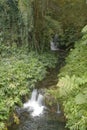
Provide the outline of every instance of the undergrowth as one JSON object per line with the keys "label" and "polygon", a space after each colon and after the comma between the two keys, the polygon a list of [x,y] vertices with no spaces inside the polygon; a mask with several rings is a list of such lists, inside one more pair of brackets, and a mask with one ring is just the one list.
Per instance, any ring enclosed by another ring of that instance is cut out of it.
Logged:
{"label": "undergrowth", "polygon": [[70,53],[69,54],[66,59],[66,65],[62,68],[61,69],[59,75],[58,74],[59,79],[56,90],[51,90],[51,92],[57,101],[59,98],[62,101],[64,109],[64,113],[66,117],[67,121],[67,122],[66,126],[71,130],[87,130],[87,26],[85,26],[82,30],[83,36],[79,41],[75,43],[74,49],[71,49]]}
{"label": "undergrowth", "polygon": [[57,57],[56,57],[51,53],[49,52],[41,54],[40,55],[35,52],[30,52],[28,53],[25,48],[18,50],[17,48],[13,47],[14,48],[7,47],[2,45],[0,48],[1,55],[0,56],[0,130],[4,130],[8,128],[6,128],[7,122],[11,114],[15,108],[15,105],[23,106],[22,105],[21,97],[24,95],[29,94],[29,93],[35,86],[36,82],[41,81],[45,77],[47,72],[46,68],[48,67],[50,68],[54,68],[57,61]]}

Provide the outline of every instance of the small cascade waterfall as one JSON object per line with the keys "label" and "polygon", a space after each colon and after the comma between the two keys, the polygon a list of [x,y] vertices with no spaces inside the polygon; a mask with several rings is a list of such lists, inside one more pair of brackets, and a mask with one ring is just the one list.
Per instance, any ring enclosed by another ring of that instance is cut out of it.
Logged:
{"label": "small cascade waterfall", "polygon": [[30,111],[32,116],[38,116],[42,114],[43,114],[43,113],[45,106],[43,104],[43,95],[39,94],[38,93],[36,89],[34,89],[32,93],[31,98],[26,104],[25,102],[23,107],[26,108],[28,108],[28,111]]}
{"label": "small cascade waterfall", "polygon": [[50,44],[50,49],[53,51],[55,51],[59,50],[53,41],[51,41]]}
{"label": "small cascade waterfall", "polygon": [[32,93],[30,101],[31,100],[32,101],[36,101],[38,91],[37,93],[37,89],[34,89]]}
{"label": "small cascade waterfall", "polygon": [[57,105],[57,113],[60,114],[61,112],[59,102]]}
{"label": "small cascade waterfall", "polygon": [[[42,94],[40,93],[44,92],[36,89],[34,89],[31,95],[31,97],[25,104],[24,102],[23,108],[19,108],[18,106],[17,110],[20,118],[20,124],[18,125],[15,124],[8,128],[10,129],[7,130],[68,130],[66,129],[65,128],[65,123],[62,121],[65,121],[65,119],[62,114],[62,110],[61,112],[59,101],[57,104],[57,111],[55,106],[55,108],[53,107],[55,109],[55,113],[53,110],[53,112],[48,108],[44,105],[44,98]],[[44,114],[44,116],[40,116],[43,114]]]}
{"label": "small cascade waterfall", "polygon": [[40,106],[44,105],[43,104],[43,95],[39,94],[38,97],[37,102],[39,105]]}

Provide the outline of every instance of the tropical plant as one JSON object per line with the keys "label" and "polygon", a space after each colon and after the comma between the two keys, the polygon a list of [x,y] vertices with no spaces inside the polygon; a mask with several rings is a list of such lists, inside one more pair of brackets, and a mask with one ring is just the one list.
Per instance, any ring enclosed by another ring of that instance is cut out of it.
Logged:
{"label": "tropical plant", "polygon": [[57,85],[58,87],[58,91],[59,95],[56,97],[62,99],[63,104],[64,108],[65,115],[68,121],[67,122],[67,127],[71,129],[69,130],[86,130],[87,128],[87,94],[87,36],[86,38],[87,32],[87,26],[85,26],[82,31],[83,35],[82,39],[77,42],[76,43],[74,49],[71,49],[71,51],[69,55],[66,59],[66,65],[62,68],[61,69],[59,76],[59,81]]}
{"label": "tropical plant", "polygon": [[71,130],[86,130],[87,128],[87,26],[85,26],[82,30],[83,35],[81,39],[77,42],[75,44],[74,49],[71,49],[69,54],[66,58],[66,62],[65,66],[60,69],[60,73],[58,75],[58,81],[57,88],[53,89],[52,88],[49,92],[54,98],[57,103],[58,101],[58,100],[63,104],[64,112],[64,114],[66,118],[67,123],[66,126],[67,127]]}
{"label": "tropical plant", "polygon": [[[30,91],[34,88],[36,83],[39,81],[41,81],[45,77],[47,72],[46,68],[49,67],[54,67],[57,61],[57,58],[51,53],[41,54],[40,56],[35,52],[26,53],[28,52],[23,50],[25,49],[17,50],[17,48],[9,48],[4,46],[5,50],[4,49],[1,51],[1,55],[0,60],[1,60],[0,65],[0,130],[1,130],[5,129],[6,123],[8,120],[10,116],[14,110],[16,105],[21,106],[22,106],[22,97],[27,94],[30,94]],[[18,120],[14,114],[13,113],[14,119],[14,121]],[[6,52],[3,52],[4,51]],[[11,53],[8,53],[9,52]]]}

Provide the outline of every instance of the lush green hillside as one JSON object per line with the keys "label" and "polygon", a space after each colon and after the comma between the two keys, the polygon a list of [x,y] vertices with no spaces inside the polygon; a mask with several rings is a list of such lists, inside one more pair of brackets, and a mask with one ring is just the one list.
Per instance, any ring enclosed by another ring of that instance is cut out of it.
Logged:
{"label": "lush green hillside", "polygon": [[[39,81],[41,81],[45,77],[47,72],[46,69],[47,67],[52,68],[54,68],[57,61],[57,57],[56,57],[51,53],[50,52],[41,54],[40,55],[34,52],[32,52],[28,53],[24,51],[24,47],[23,50],[17,50],[17,48],[12,49],[5,46],[4,46],[1,48],[6,50],[2,51],[1,50],[0,65],[0,130],[1,130],[5,129],[6,123],[8,120],[10,116],[13,112],[15,108],[16,105],[20,106],[21,104],[22,106],[22,99],[21,99],[23,95],[29,94],[30,91],[34,88],[36,83]],[[14,117],[14,122],[16,117],[13,115]]]}
{"label": "lush green hillside", "polygon": [[69,130],[86,130],[87,128],[87,26],[85,26],[82,31],[83,35],[82,39],[75,43],[74,49],[71,49],[71,50],[67,58],[66,59],[66,65],[62,68],[61,68],[59,76],[59,80],[57,86],[58,86],[58,90],[56,90],[55,97],[62,99],[63,104],[64,108],[65,115],[67,119],[67,127],[71,129]]}
{"label": "lush green hillside", "polygon": [[[50,68],[54,67],[58,59],[57,59],[55,55],[49,52],[50,48],[50,41],[52,41],[55,35],[58,34],[57,44],[59,48],[63,51],[71,50],[69,54],[65,60],[66,64],[60,71],[58,75],[58,83],[56,91],[53,92],[56,99],[58,98],[61,99],[63,104],[65,115],[67,119],[67,126],[72,130],[87,130],[87,26],[85,26],[87,23],[87,0],[28,0],[0,0],[0,18],[1,16],[0,23],[0,130],[5,129],[8,121],[9,117],[14,110],[16,105],[22,106],[21,97],[29,93],[35,86],[36,82],[41,81],[45,77],[47,72],[46,68]],[[81,28],[83,28],[82,33],[80,33]],[[70,49],[70,48],[74,46],[74,48]],[[16,119],[16,116],[13,117]]]}

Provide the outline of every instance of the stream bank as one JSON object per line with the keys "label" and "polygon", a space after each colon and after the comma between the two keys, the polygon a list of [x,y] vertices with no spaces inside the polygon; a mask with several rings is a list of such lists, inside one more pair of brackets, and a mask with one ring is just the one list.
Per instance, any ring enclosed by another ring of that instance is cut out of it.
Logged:
{"label": "stream bank", "polygon": [[39,88],[44,88],[42,89],[47,88],[48,90],[48,88],[56,86],[56,85],[58,81],[58,74],[60,70],[60,68],[64,66],[65,64],[65,58],[68,54],[68,51],[64,50],[64,51],[59,50],[61,51],[51,52],[54,53],[56,54],[54,55],[58,55],[58,61],[55,68],[53,69],[49,69],[48,67],[47,72],[47,74],[45,78],[41,81],[40,81],[36,84],[36,88],[41,89]]}
{"label": "stream bank", "polygon": [[56,114],[46,113],[42,116],[38,117],[35,117],[33,118],[29,116],[29,113],[25,112],[27,113],[22,113],[20,120],[20,124],[18,125],[13,124],[12,126],[7,129],[10,130],[69,130],[65,128],[65,123],[61,122],[60,123],[57,119],[57,115]]}
{"label": "stream bank", "polygon": [[[54,105],[53,110],[52,109],[49,111],[47,110],[44,114],[39,117],[32,118],[29,113],[30,112],[25,111],[21,113],[19,117],[20,123],[19,125],[14,124],[14,122],[9,128],[8,126],[8,130],[54,130],[52,129],[59,130],[68,130],[66,129],[65,128],[65,121],[63,113],[61,114],[57,114],[55,110],[56,109]],[[36,88],[41,89],[39,88],[43,89],[47,88],[46,89],[55,87],[58,81],[58,77],[57,76],[60,68],[64,65],[65,53],[66,52],[56,52],[57,55],[57,53],[59,54],[58,63],[55,68],[56,69],[50,69],[47,74],[46,78],[42,81],[38,82],[38,85],[37,83]]]}

